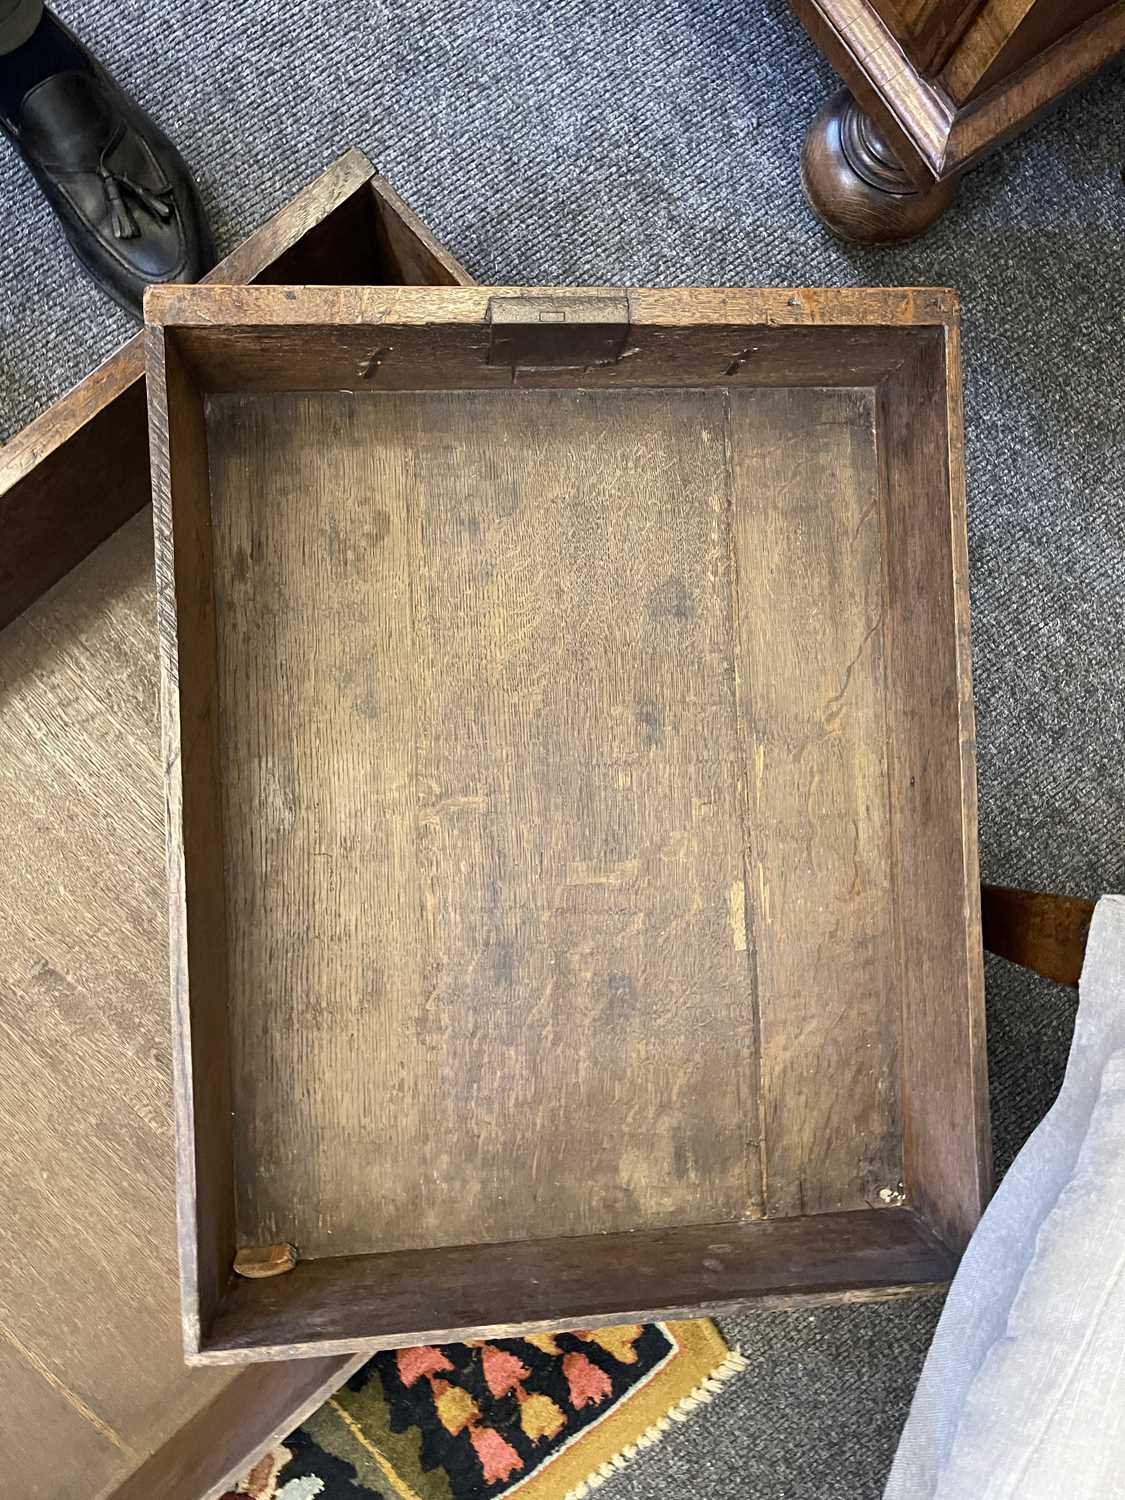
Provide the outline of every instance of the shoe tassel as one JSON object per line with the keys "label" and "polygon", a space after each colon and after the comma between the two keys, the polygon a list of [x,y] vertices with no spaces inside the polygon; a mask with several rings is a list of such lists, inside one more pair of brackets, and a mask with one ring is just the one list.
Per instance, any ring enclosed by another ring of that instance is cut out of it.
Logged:
{"label": "shoe tassel", "polygon": [[102,166],[99,170],[109,210],[112,233],[116,239],[129,239],[137,236],[139,231],[136,221],[125,198],[124,189],[156,218],[166,223],[172,218],[173,210],[167,199],[171,194],[170,188],[162,195],[158,195],[123,174],[117,174]]}

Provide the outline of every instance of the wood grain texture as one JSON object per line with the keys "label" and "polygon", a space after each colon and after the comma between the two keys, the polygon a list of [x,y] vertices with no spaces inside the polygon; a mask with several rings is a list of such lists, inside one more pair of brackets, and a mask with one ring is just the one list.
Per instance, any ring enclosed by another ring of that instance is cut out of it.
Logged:
{"label": "wood grain texture", "polygon": [[1069,0],[1062,6],[1055,0],[987,0],[978,9],[969,28],[951,52],[939,76],[942,85],[956,102],[962,105],[979,96],[1034,60],[1073,30],[1109,7],[1106,0]]}
{"label": "wood grain texture", "polygon": [[[137,516],[0,636],[0,1040],[0,1198],[14,1208],[0,1220],[0,1388],[7,1416],[0,1430],[0,1467],[13,1494],[50,1500],[126,1500],[157,1494],[172,1500],[197,1500],[230,1479],[290,1424],[290,1396],[308,1389],[310,1363],[269,1365],[248,1384],[234,1372],[189,1371],[183,1364],[175,1242],[170,1033],[166,973],[166,887],[156,673],[156,622],[150,521]],[[354,1361],[334,1358],[323,1365],[321,1389],[345,1381]],[[205,1444],[191,1423],[206,1411]]]}
{"label": "wood grain texture", "polygon": [[[346,1382],[367,1357],[348,1353],[261,1364],[241,1370],[210,1403],[201,1405],[186,1422],[103,1500],[219,1500],[245,1475],[262,1455],[286,1437]],[[199,1383],[201,1372],[180,1372],[185,1383]],[[79,1488],[67,1494],[81,1495]]]}
{"label": "wood grain texture", "polygon": [[734,501],[733,542],[740,648],[736,659],[744,682],[745,773],[750,787],[748,878],[753,889],[754,945],[761,1019],[760,1062],[767,1211],[772,1215],[813,1214],[899,1200],[902,1171],[894,960],[894,911],[889,879],[890,827],[885,756],[886,716],[883,650],[883,567],[873,399],[867,391],[778,391],[732,392],[730,411]]}
{"label": "wood grain texture", "polygon": [[982,886],[982,925],[984,946],[987,950],[1032,970],[1058,983],[1077,987],[1082,969],[1094,903],[1080,898],[987,885]]}
{"label": "wood grain texture", "polygon": [[977,836],[974,716],[970,660],[967,547],[959,347],[956,327],[926,349],[879,390],[878,427],[883,486],[889,763],[893,873],[899,921],[898,987],[901,1011],[904,1174],[908,1199],[923,1210],[940,1238],[962,1249],[989,1197],[991,1173]]}
{"label": "wood grain texture", "polygon": [[[140,333],[0,450],[0,525],[6,541],[0,559],[0,629],[151,498]],[[280,280],[332,283],[432,280],[440,284],[470,280],[466,271],[444,250],[360,152],[353,147],[216,266],[204,280],[223,283]]]}
{"label": "wood grain texture", "polygon": [[[160,674],[161,734],[168,833],[169,957],[172,986],[179,1237],[185,1349],[196,1347],[228,1278],[236,1247],[233,1182],[226,909],[227,875],[224,867],[215,617],[206,430],[202,397],[175,349],[166,347],[161,330],[146,331]],[[189,983],[194,1026],[188,1026]]]}
{"label": "wood grain texture", "polygon": [[[37,1454],[15,1452],[17,1429],[5,1423],[0,1450],[13,1486],[57,1484],[56,1494],[86,1496],[124,1471],[190,1411],[193,1399],[182,1374],[172,1219],[173,1165],[161,781],[155,717],[155,622],[148,527],[138,521],[0,638],[0,966],[0,1122],[0,1197],[14,1208],[0,1219],[0,1323],[7,1348],[23,1360],[3,1378],[5,1401],[19,1405],[16,1385],[45,1383],[98,1434],[83,1487],[66,1481],[65,1438],[72,1419],[59,1422],[59,1445],[43,1441]],[[195,1399],[209,1400],[220,1387],[205,1381]]]}
{"label": "wood grain texture", "polygon": [[954,48],[985,0],[874,0],[874,7],[902,45],[913,66],[924,72],[934,72]]}
{"label": "wood grain texture", "polygon": [[[934,182],[956,177],[1027,126],[1063,94],[1081,83],[1125,49],[1125,0],[1102,7],[1049,46],[1028,56],[1021,66],[996,79],[991,86],[960,108],[943,83],[942,67],[959,92],[979,64],[979,50],[970,50],[960,64],[956,47],[949,56],[937,38],[912,61],[894,30],[894,14],[883,0],[790,0],[792,9],[863,108],[874,121],[917,186],[927,190]],[[1086,0],[1082,0],[1076,21],[1089,12]],[[974,49],[972,28],[964,36],[965,45]]]}
{"label": "wood grain texture", "polygon": [[518,300],[556,313],[593,296],[607,299],[618,313],[624,294],[628,335],[618,361],[582,369],[582,386],[773,385],[875,384],[907,358],[918,339],[956,317],[957,299],[953,292],[925,289],[824,292],[813,289],[687,291],[554,288],[457,288],[429,290],[421,297],[411,288],[286,288],[155,288],[147,303],[152,322],[168,327],[205,388],[213,392],[327,390],[574,388],[574,368],[526,368],[490,363],[497,341],[488,314],[493,302]]}
{"label": "wood grain texture", "polygon": [[[304,1262],[287,1278],[232,1284],[208,1348],[196,1363],[216,1363],[247,1358],[298,1357],[322,1348],[335,1353],[343,1340],[354,1350],[510,1336],[517,1333],[730,1312],[745,1305],[792,1306],[797,1299],[850,1300],[856,1295],[899,1295],[905,1285],[935,1289],[949,1280],[956,1259],[908,1209],[891,1208],[836,1215],[691,1226],[474,1248],[460,1247]],[[510,1321],[496,1318],[500,1307],[511,1313]]]}
{"label": "wood grain texture", "polygon": [[758,1202],[751,991],[743,925],[740,774],[730,662],[729,551],[722,394],[636,392],[244,398],[212,403],[211,427],[236,1058],[240,1238],[293,1240],[304,1256],[561,1235],[742,1216]]}

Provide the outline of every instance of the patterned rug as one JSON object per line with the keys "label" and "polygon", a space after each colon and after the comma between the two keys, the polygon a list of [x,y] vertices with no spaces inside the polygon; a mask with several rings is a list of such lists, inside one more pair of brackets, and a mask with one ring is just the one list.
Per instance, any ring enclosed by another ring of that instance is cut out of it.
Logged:
{"label": "patterned rug", "polygon": [[487,1500],[518,1495],[521,1500],[582,1500],[641,1450],[659,1441],[675,1422],[684,1422],[746,1364],[740,1352],[728,1348],[712,1322],[700,1320],[540,1335],[467,1344],[417,1347],[377,1354],[306,1422],[260,1461],[224,1500],[355,1500],[371,1495],[387,1500]]}

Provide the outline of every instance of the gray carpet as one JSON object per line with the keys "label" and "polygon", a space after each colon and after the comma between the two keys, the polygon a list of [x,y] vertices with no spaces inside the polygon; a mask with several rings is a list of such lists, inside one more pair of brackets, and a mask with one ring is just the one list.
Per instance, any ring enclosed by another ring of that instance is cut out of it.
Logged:
{"label": "gray carpet", "polygon": [[[840,247],[811,220],[798,191],[797,162],[803,130],[834,80],[780,0],[647,0],[557,0],[533,6],[506,0],[338,0],[331,8],[276,0],[151,1],[73,0],[59,8],[171,131],[199,175],[222,249],[234,243],[351,142],[363,146],[482,281],[661,284],[945,284],[963,295],[983,862],[986,878],[1086,894],[1125,889],[1125,820],[1122,816],[1125,698],[1125,186],[1125,68],[1116,67],[967,179],[958,207],[919,245],[869,254]],[[712,1500],[866,1500],[879,1494],[937,1311],[933,1301],[743,1317],[725,1325],[750,1356],[751,1369],[708,1408],[598,1493],[611,1500],[693,1495]],[[117,346],[131,325],[77,275],[27,177],[6,150],[0,153],[0,435],[7,436]],[[1060,1080],[1074,1011],[1069,995],[993,961],[989,967],[990,1052],[998,1162],[1005,1164],[1048,1105]]]}

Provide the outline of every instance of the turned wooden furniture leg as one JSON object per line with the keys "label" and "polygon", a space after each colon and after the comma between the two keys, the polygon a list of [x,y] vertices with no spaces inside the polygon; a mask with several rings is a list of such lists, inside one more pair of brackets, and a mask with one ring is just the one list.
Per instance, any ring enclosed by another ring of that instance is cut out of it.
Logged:
{"label": "turned wooden furniture leg", "polygon": [[1094,903],[1079,898],[986,885],[982,885],[982,919],[984,947],[991,952],[1009,959],[1059,983],[1077,985],[1083,962]]}
{"label": "turned wooden furniture leg", "polygon": [[848,89],[841,89],[823,107],[808,129],[801,157],[802,186],[811,208],[831,232],[846,240],[869,245],[887,244],[911,239],[925,231],[952,204],[957,192],[957,180],[949,180],[922,191],[910,177],[873,121],[862,111]]}

